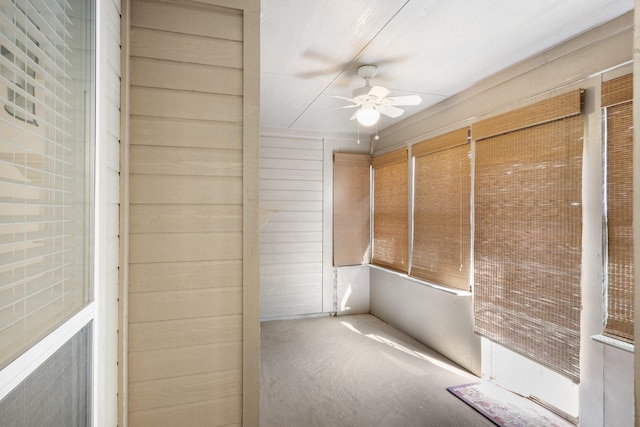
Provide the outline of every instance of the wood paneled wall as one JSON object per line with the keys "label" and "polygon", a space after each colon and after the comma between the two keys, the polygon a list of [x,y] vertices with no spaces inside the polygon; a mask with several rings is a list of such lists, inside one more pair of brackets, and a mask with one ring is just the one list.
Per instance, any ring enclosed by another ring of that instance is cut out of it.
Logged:
{"label": "wood paneled wall", "polygon": [[319,139],[285,138],[263,136],[261,140],[260,165],[260,208],[262,214],[260,272],[261,283],[260,296],[262,319],[323,312],[323,141]]}
{"label": "wood paneled wall", "polygon": [[246,142],[243,59],[243,35],[245,31],[242,11],[185,1],[167,2],[148,0],[135,0],[130,3],[129,138],[128,392],[128,423],[132,426],[192,426],[241,425],[243,412],[243,267],[243,199],[243,146]]}

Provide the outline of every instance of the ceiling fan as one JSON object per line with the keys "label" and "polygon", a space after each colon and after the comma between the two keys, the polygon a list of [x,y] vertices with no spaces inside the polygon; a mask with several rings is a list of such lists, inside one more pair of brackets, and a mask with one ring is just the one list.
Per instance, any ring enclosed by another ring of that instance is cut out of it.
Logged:
{"label": "ceiling fan", "polygon": [[388,97],[390,91],[382,86],[370,86],[370,79],[377,75],[377,67],[374,65],[363,65],[358,68],[358,75],[365,79],[365,86],[358,88],[353,91],[352,98],[337,96],[334,97],[352,102],[354,104],[337,108],[343,109],[350,108],[360,108],[352,115],[351,120],[357,120],[362,126],[373,126],[379,119],[381,114],[394,118],[399,117],[405,111],[397,106],[419,105],[422,100],[420,96],[416,95]]}

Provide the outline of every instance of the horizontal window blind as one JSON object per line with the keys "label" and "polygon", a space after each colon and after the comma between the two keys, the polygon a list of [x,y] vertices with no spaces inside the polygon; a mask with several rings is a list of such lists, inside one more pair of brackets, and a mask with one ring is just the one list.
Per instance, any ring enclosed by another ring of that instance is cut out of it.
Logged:
{"label": "horizontal window blind", "polygon": [[470,290],[470,249],[471,245],[470,218],[470,200],[471,174],[470,145],[468,141],[469,128],[463,128],[417,144],[412,147],[412,154],[414,158],[414,191],[413,239],[410,275],[433,283],[464,290]]}
{"label": "horizontal window blind", "polygon": [[474,238],[474,307],[475,329],[480,334],[552,369],[574,380],[579,381],[581,281],[581,197],[582,143],[584,132],[584,120],[582,114],[582,90],[568,93],[473,124],[472,133],[476,140],[476,152],[474,202],[475,229]]}
{"label": "horizontal window blind", "polygon": [[372,263],[406,273],[408,268],[408,149],[401,149],[372,159],[374,181],[373,222],[373,252]]}
{"label": "horizontal window blind", "polygon": [[91,68],[90,63],[92,48],[91,18],[81,15],[90,9],[85,5],[73,9],[65,0],[10,0],[0,4],[0,151],[0,366],[4,365],[87,303],[90,297],[89,240],[92,149],[90,145]]}
{"label": "horizontal window blind", "polygon": [[360,265],[369,262],[370,254],[370,238],[371,234],[370,225],[370,180],[371,156],[367,154],[334,153],[333,210],[333,258],[334,266]]}
{"label": "horizontal window blind", "polygon": [[632,342],[634,338],[634,280],[632,216],[633,212],[633,80],[630,74],[602,83],[603,132],[606,155],[606,174],[605,178],[606,204],[606,243],[607,253],[606,260],[607,317],[604,334]]}

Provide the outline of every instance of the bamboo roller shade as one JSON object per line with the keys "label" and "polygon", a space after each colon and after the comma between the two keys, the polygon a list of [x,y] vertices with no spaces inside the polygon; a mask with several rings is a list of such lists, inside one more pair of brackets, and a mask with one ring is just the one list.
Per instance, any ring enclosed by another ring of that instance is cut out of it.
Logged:
{"label": "bamboo roller shade", "polygon": [[415,158],[414,177],[414,220],[412,253],[410,275],[437,284],[468,291],[470,287],[470,249],[471,245],[470,220],[470,192],[471,180],[470,147],[468,140],[468,128],[463,128],[412,146],[412,153]]}
{"label": "bamboo roller shade", "polygon": [[333,205],[333,258],[334,266],[358,265],[369,262],[370,232],[370,175],[371,155],[365,154],[335,153],[333,174],[334,178]]}
{"label": "bamboo roller shade", "polygon": [[407,149],[401,149],[392,152],[375,157],[372,160],[372,165],[374,169],[399,163],[406,163],[408,153]]}
{"label": "bamboo roller shade", "polygon": [[579,114],[582,111],[584,90],[577,90],[524,107],[493,117],[473,123],[473,136],[476,141],[516,130]]}
{"label": "bamboo roller shade", "polygon": [[433,153],[469,143],[469,127],[464,127],[427,140],[416,144],[411,147],[413,157],[417,157]]}
{"label": "bamboo roller shade", "polygon": [[[584,120],[581,114],[582,92],[576,91],[480,122],[482,140],[476,143],[474,215],[475,219],[474,254],[474,305],[475,331],[574,380],[579,381],[580,329],[581,227],[582,220],[581,203],[582,143],[584,132]],[[473,133],[478,138],[474,124]]]}
{"label": "bamboo roller shade", "polygon": [[371,159],[374,172],[374,197],[373,256],[372,263],[406,273],[408,269],[408,156],[407,149],[402,149]]}
{"label": "bamboo roller shade", "polygon": [[367,154],[345,153],[334,153],[334,165],[357,166],[364,167],[368,169],[371,164],[371,156]]}
{"label": "bamboo roller shade", "polygon": [[605,116],[607,165],[606,182],[607,208],[606,216],[607,230],[607,318],[604,334],[632,342],[634,335],[634,282],[632,218],[633,210],[633,193],[632,189],[633,171],[633,136],[632,75],[630,74],[602,83],[602,104]]}
{"label": "bamboo roller shade", "polygon": [[633,74],[628,74],[602,83],[601,94],[601,107],[607,107],[621,103],[631,101],[633,98]]}

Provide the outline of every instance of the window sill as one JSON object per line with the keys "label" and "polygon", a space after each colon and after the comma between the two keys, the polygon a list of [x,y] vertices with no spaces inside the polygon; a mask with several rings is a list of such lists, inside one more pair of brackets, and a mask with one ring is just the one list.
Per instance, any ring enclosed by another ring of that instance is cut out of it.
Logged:
{"label": "window sill", "polygon": [[371,264],[366,264],[368,267],[386,272],[416,283],[434,289],[457,296],[470,296],[473,294],[469,291],[465,291],[451,288],[435,284],[419,279],[412,277],[405,273],[401,273],[390,269]]}
{"label": "window sill", "polygon": [[590,337],[593,340],[597,342],[617,348],[623,350],[633,353],[634,351],[634,345],[621,340],[606,336],[602,335],[595,335]]}

